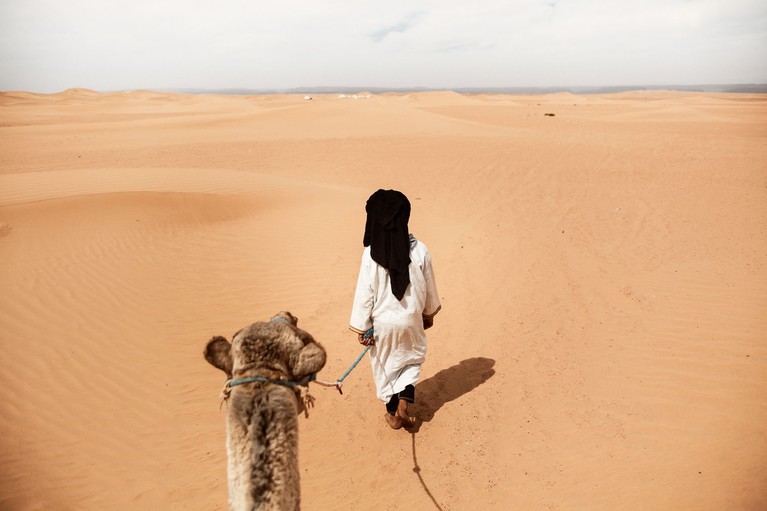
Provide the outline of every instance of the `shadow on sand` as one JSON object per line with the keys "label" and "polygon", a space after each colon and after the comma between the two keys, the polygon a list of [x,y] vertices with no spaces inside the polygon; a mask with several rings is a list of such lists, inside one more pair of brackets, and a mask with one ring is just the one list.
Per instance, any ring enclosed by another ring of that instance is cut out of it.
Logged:
{"label": "shadow on sand", "polygon": [[447,403],[454,400],[471,391],[485,382],[495,374],[494,366],[495,361],[488,358],[476,357],[461,361],[460,363],[449,368],[440,371],[433,376],[421,382],[416,385],[416,400],[407,413],[417,417],[416,424],[409,432],[417,434],[423,422],[430,422],[438,410]]}
{"label": "shadow on sand", "polygon": [[417,476],[424,490],[438,511],[443,511],[441,506],[428,487],[421,472],[416,453],[416,434],[424,422],[430,422],[438,410],[445,404],[471,391],[485,382],[495,374],[494,365],[496,361],[486,358],[478,357],[465,360],[447,369],[442,370],[430,378],[416,385],[416,402],[409,408],[408,413],[417,417],[415,426],[409,430],[412,441],[413,471]]}

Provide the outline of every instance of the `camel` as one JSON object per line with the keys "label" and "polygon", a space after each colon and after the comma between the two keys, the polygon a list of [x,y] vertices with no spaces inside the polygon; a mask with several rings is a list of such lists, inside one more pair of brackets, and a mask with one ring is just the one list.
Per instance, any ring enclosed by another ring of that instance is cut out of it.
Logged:
{"label": "camel", "polygon": [[213,337],[206,345],[204,357],[210,364],[226,373],[228,379],[225,393],[229,394],[227,418],[227,441],[229,509],[233,511],[300,510],[300,479],[298,461],[298,415],[310,404],[301,399],[299,388],[306,385],[325,364],[326,356],[324,348],[308,333],[297,327],[297,318],[288,312],[280,312],[268,322],[257,322],[237,332],[230,343],[222,336]]}

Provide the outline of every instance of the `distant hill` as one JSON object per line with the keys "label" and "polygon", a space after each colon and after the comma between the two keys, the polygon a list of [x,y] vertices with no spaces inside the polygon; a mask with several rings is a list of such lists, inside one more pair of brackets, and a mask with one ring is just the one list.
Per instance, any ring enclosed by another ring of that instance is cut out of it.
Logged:
{"label": "distant hill", "polygon": [[566,92],[577,94],[599,94],[649,90],[668,90],[690,92],[760,93],[767,93],[767,84],[697,84],[693,85],[639,85],[617,86],[584,86],[562,87],[469,87],[447,88],[412,87],[373,87],[369,86],[359,87],[312,86],[281,89],[259,89],[239,88],[217,89],[184,88],[174,89],[162,89],[160,91],[191,94],[257,95],[258,94],[353,94],[362,91],[377,94],[390,92],[397,93],[440,91],[448,90],[460,93],[521,94],[544,94]]}
{"label": "distant hill", "polygon": [[767,93],[767,84],[696,84],[694,85],[635,85],[631,86],[571,87],[512,87],[487,89],[477,88],[467,88],[457,89],[458,92],[473,93],[496,93],[519,94],[542,94],[564,92],[569,92],[575,94],[599,94],[651,90],[667,90],[687,92],[718,92],[741,93]]}

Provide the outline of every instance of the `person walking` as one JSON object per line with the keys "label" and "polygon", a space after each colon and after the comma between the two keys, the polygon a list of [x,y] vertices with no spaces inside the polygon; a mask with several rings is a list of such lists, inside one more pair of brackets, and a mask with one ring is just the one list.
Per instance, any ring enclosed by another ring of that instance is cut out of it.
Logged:
{"label": "person walking", "polygon": [[433,325],[434,316],[441,310],[441,304],[437,291],[430,253],[426,245],[409,232],[408,225],[411,209],[410,201],[400,191],[380,189],[371,195],[366,204],[367,217],[363,242],[364,249],[353,304],[349,328],[356,333],[361,344],[370,347],[368,354],[378,398],[386,404],[385,421],[394,429],[414,426],[416,420],[408,415],[408,404],[415,402],[415,384],[419,379],[427,348],[426,330]]}

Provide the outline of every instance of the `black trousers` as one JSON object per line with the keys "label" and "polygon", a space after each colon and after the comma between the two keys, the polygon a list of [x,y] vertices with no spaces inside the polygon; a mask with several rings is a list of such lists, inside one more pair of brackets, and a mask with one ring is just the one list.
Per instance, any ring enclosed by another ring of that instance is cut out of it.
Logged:
{"label": "black trousers", "polygon": [[398,393],[393,395],[390,400],[386,405],[387,412],[391,415],[393,415],[396,413],[399,403],[400,399],[405,401],[409,403],[413,403],[415,398],[415,387],[412,385],[407,385],[404,390]]}

